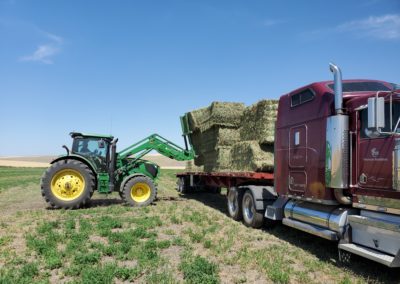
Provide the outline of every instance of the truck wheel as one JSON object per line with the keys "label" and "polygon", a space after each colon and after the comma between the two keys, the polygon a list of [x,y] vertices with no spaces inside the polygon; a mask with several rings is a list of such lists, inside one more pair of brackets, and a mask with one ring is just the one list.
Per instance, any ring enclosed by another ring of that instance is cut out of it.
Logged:
{"label": "truck wheel", "polygon": [[177,181],[177,191],[182,194],[184,194],[188,192],[188,187],[186,182],[185,181],[185,177],[180,177]]}
{"label": "truck wheel", "polygon": [[243,191],[238,189],[234,187],[230,187],[228,191],[227,198],[227,205],[229,216],[233,219],[237,221],[243,220],[242,219],[243,215],[242,214],[242,205]]}
{"label": "truck wheel", "polygon": [[142,206],[146,206],[150,204],[154,201],[156,197],[157,191],[156,187],[151,179],[145,176],[138,176],[131,178],[125,185],[122,194],[123,199],[128,205],[138,207]]}
{"label": "truck wheel", "polygon": [[262,227],[264,218],[262,214],[258,212],[257,211],[255,207],[255,201],[251,191],[247,190],[244,194],[242,204],[243,220],[245,225],[249,227],[255,228],[259,228]]}
{"label": "truck wheel", "polygon": [[95,189],[95,177],[91,169],[85,163],[75,160],[62,160],[51,165],[45,172],[42,177],[41,184],[41,193],[47,203],[53,208],[76,209],[81,207],[88,203]]}

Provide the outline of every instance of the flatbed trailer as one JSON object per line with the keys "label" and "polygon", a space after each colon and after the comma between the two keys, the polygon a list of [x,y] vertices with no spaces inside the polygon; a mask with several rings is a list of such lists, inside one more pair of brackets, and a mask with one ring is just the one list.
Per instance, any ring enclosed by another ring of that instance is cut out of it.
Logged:
{"label": "flatbed trailer", "polygon": [[182,185],[184,181],[188,186],[193,188],[198,187],[206,186],[219,188],[223,187],[228,188],[246,185],[247,184],[273,186],[274,177],[273,173],[259,172],[184,172],[176,174],[179,179],[186,179],[186,181],[180,180]]}

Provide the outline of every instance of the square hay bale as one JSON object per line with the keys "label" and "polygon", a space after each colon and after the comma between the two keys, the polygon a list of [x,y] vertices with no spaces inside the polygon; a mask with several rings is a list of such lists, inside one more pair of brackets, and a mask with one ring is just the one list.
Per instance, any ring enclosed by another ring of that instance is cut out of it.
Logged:
{"label": "square hay bale", "polygon": [[202,132],[198,131],[193,132],[190,136],[191,142],[197,156],[195,159],[195,163],[198,167],[204,164],[206,160],[205,153],[211,152],[215,151],[218,147],[223,146],[228,146],[232,145],[240,140],[240,137],[238,129],[218,126],[214,126]]}
{"label": "square hay bale", "polygon": [[274,157],[273,146],[269,145],[260,145],[256,139],[252,141],[244,141],[234,144],[232,148],[230,153],[231,161],[231,169],[235,171],[250,171],[265,172],[269,172],[273,171],[274,165]]}
{"label": "square hay bale", "polygon": [[239,127],[240,122],[242,114],[246,106],[242,103],[226,102],[213,102],[211,105],[205,108],[198,109],[188,113],[189,122],[189,126],[191,131],[195,131],[197,130],[204,131],[210,128],[215,125],[230,127]]}
{"label": "square hay bale", "polygon": [[185,171],[192,172],[202,172],[204,171],[204,167],[202,166],[196,166],[193,160],[189,160],[191,161],[187,161],[185,167]]}
{"label": "square hay bale", "polygon": [[228,146],[232,145],[240,140],[240,135],[239,131],[235,128],[231,128],[218,126],[214,126],[201,133],[202,139],[202,143],[203,151],[209,151],[214,149],[219,146]]}
{"label": "square hay bale", "polygon": [[245,109],[241,120],[240,131],[240,136],[242,140],[258,140],[260,144],[274,144],[275,122],[277,117],[278,101],[276,100],[262,100],[257,103],[252,105]]}
{"label": "square hay bale", "polygon": [[228,171],[230,170],[231,160],[230,151],[231,153],[231,147],[229,146],[219,146],[214,149],[214,150],[206,152],[204,155],[204,161],[205,159],[204,167],[204,171],[209,172],[219,172]]}

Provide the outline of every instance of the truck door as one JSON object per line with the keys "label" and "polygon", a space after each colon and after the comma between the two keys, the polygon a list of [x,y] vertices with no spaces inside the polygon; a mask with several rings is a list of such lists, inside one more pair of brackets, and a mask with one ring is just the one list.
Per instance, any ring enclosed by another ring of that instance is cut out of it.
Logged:
{"label": "truck door", "polygon": [[306,167],[308,158],[307,155],[307,125],[300,125],[290,128],[289,133],[289,189],[292,194],[304,194],[307,187],[307,180]]}
{"label": "truck door", "polygon": [[[356,152],[358,156],[358,169],[357,178],[359,187],[364,188],[386,189],[391,191],[392,187],[392,159],[394,144],[394,137],[391,135],[384,135],[375,133],[367,129],[368,121],[368,109],[364,109],[360,111],[358,124],[359,122],[358,148]],[[385,104],[385,112],[387,115],[385,118],[385,123],[386,127],[382,131],[390,131],[390,118],[388,114],[390,115],[389,104]],[[394,115],[395,119],[399,115]]]}

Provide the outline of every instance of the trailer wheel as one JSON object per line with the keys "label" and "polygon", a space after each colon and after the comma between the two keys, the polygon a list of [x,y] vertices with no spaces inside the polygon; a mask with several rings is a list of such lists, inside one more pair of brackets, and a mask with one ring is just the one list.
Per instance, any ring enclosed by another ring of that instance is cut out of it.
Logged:
{"label": "trailer wheel", "polygon": [[156,187],[151,179],[145,176],[138,176],[131,178],[125,185],[122,194],[123,199],[128,205],[141,207],[142,206],[146,206],[150,204],[155,200],[157,193]]}
{"label": "trailer wheel", "polygon": [[255,207],[255,201],[251,191],[247,190],[244,194],[243,196],[242,205],[242,211],[244,224],[249,227],[255,228],[259,228],[262,227],[264,219],[263,214],[257,211]]}
{"label": "trailer wheel", "polygon": [[243,191],[238,189],[234,187],[230,187],[228,191],[227,198],[227,205],[229,216],[233,219],[237,221],[241,221],[243,217],[242,212],[242,205]]}
{"label": "trailer wheel", "polygon": [[51,165],[44,173],[41,182],[41,193],[47,203],[54,208],[73,209],[77,209],[88,203],[95,189],[95,177],[91,169],[85,164],[80,161],[74,160],[61,160]]}
{"label": "trailer wheel", "polygon": [[179,177],[177,181],[177,190],[179,193],[184,194],[188,192],[188,188],[187,183],[185,180],[185,177]]}

